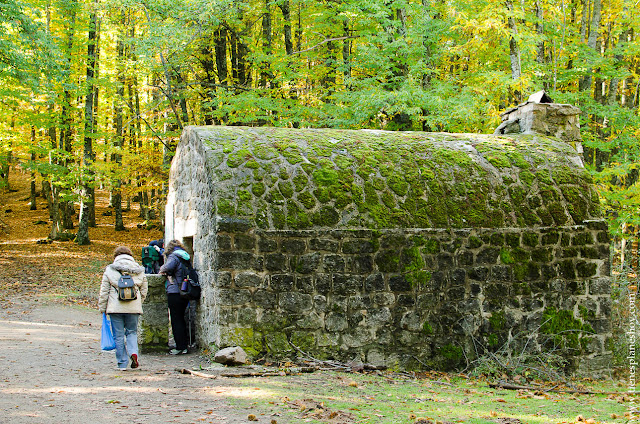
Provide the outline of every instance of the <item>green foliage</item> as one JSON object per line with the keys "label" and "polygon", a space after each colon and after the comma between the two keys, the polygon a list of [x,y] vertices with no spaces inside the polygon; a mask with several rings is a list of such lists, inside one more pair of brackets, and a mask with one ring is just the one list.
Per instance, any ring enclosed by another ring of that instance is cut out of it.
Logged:
{"label": "green foliage", "polygon": [[[572,6],[569,20],[565,3],[540,3],[544,17],[543,33],[537,31],[537,12],[530,2],[509,11],[504,1],[433,1],[369,2],[363,1],[290,3],[290,22],[285,22],[284,2],[178,0],[145,2],[56,0],[48,3],[32,0],[9,0],[2,5],[0,27],[0,161],[6,161],[10,150],[21,163],[37,151],[38,170],[71,197],[74,186],[92,179],[111,188],[118,181],[134,182],[124,186],[124,195],[160,189],[181,130],[187,125],[215,124],[307,128],[342,128],[489,133],[499,124],[501,111],[525,100],[527,94],[545,88],[556,102],[576,104],[582,109],[581,126],[587,167],[598,187],[598,194],[578,184],[574,174],[549,174],[535,169],[540,163],[515,148],[507,153],[486,152],[486,159],[496,167],[513,171],[504,183],[518,186],[508,193],[524,206],[532,184],[567,184],[561,193],[546,191],[551,196],[566,196],[576,205],[570,214],[578,222],[595,208],[590,200],[599,195],[613,232],[620,235],[623,224],[640,225],[640,200],[637,174],[640,152],[636,142],[640,126],[637,107],[638,73],[635,65],[640,50],[627,34],[638,34],[640,19],[620,0],[605,1],[599,28],[581,28],[582,17],[592,17],[579,1]],[[366,207],[377,222],[402,221],[401,206],[390,195],[407,196],[405,211],[421,219],[420,194],[406,192],[411,175],[393,172],[394,158],[344,156],[328,147],[320,156],[333,157],[338,169],[328,169],[308,160],[292,142],[269,146],[255,141],[259,148],[229,152],[222,141],[221,150],[229,154],[227,166],[259,170],[263,161],[281,153],[288,166],[302,168],[312,177],[293,181],[295,193],[312,182],[321,187],[317,200],[343,209],[350,199]],[[376,185],[375,168],[389,181],[389,194],[348,187],[332,196],[342,181],[339,171],[353,167],[362,180]],[[543,223],[527,208],[515,211],[521,224],[563,225],[568,219],[552,200],[536,210]],[[98,74],[93,82],[86,77],[89,22],[94,11],[103,18],[100,25]],[[89,83],[97,84],[96,133],[84,134],[82,107]],[[505,218],[493,210],[473,209],[471,220],[501,223]],[[521,76],[512,76],[509,48],[511,38],[519,45]],[[464,165],[471,161],[466,154],[453,154],[445,149],[432,159]],[[92,140],[95,158],[83,162],[83,137]],[[426,162],[420,166],[420,178],[438,181]],[[600,48],[585,44],[580,33],[596,34]],[[460,216],[442,216],[433,221],[462,225]],[[476,187],[455,187],[458,194],[471,199]],[[55,159],[57,149],[65,150],[69,159]],[[515,17],[516,37],[507,22],[510,16]],[[117,133],[118,121],[122,123],[122,138]],[[29,136],[32,126],[37,132],[34,140]],[[285,197],[295,198],[285,186]],[[123,119],[113,118],[119,109]],[[46,132],[55,130],[51,140]],[[168,147],[164,157],[162,143]]]}

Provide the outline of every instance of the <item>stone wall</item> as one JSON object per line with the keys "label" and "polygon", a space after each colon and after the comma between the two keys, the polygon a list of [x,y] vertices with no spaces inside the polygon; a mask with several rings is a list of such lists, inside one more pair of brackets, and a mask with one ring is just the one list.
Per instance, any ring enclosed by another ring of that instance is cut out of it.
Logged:
{"label": "stone wall", "polygon": [[572,359],[571,367],[587,371],[601,368],[609,356],[610,319],[609,274],[607,225],[595,219],[576,226],[530,229],[417,230],[330,230],[266,231],[253,229],[241,221],[225,221],[218,224],[216,270],[213,285],[206,292],[217,299],[214,303],[219,307],[220,347],[240,345],[253,355],[278,357],[298,355],[290,343],[318,358],[357,359],[376,364],[414,368],[426,365],[442,369],[457,368],[483,348],[495,350],[511,339],[525,340],[526,335],[535,335],[527,347],[534,351],[555,349]]}
{"label": "stone wall", "polygon": [[166,352],[168,348],[169,321],[168,316],[168,308],[165,287],[165,277],[160,275],[147,275],[147,279],[149,287],[147,296],[143,305],[143,314],[139,324],[140,328],[139,335],[139,347],[142,352]]}

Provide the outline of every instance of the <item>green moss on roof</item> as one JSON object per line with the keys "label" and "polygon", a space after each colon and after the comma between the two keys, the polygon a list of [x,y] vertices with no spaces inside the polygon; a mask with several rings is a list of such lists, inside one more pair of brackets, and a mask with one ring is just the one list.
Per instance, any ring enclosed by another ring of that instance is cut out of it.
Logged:
{"label": "green moss on roof", "polygon": [[575,224],[599,216],[598,200],[589,175],[583,168],[576,165],[580,158],[572,147],[555,139],[532,135],[515,135],[504,137],[489,135],[349,130],[213,127],[187,127],[190,134],[181,143],[203,141],[209,172],[216,189],[212,190],[217,215],[252,217],[260,228],[288,229],[321,228],[425,228],[508,227]]}

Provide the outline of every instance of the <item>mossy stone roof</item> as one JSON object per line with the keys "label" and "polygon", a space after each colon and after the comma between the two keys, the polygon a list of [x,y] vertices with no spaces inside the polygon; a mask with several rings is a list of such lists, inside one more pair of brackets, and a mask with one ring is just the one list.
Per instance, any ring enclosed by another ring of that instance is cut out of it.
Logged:
{"label": "mossy stone roof", "polygon": [[486,228],[572,225],[599,216],[598,199],[589,176],[573,147],[555,139],[536,135],[516,135],[506,136],[360,130],[258,128],[209,126],[186,128],[179,148],[186,148],[185,143],[203,143],[207,157],[208,171],[213,181],[214,211],[218,216],[246,219],[261,229],[362,228]]}

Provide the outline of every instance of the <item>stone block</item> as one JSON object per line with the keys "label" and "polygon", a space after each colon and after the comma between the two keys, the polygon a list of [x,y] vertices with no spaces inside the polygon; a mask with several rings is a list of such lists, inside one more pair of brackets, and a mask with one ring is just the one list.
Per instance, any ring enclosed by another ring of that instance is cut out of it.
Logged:
{"label": "stone block", "polygon": [[277,302],[277,294],[273,291],[262,289],[257,289],[253,294],[253,303],[258,307],[264,309],[275,309]]}
{"label": "stone block", "polygon": [[277,272],[288,271],[288,260],[287,256],[281,253],[274,253],[265,255],[264,261],[265,263],[265,267],[268,271]]}
{"label": "stone block", "polygon": [[594,242],[592,234],[589,232],[582,232],[584,233],[579,233],[572,236],[571,241],[571,245],[574,246],[581,246],[593,244]]}
{"label": "stone block", "polygon": [[310,240],[310,246],[311,250],[318,251],[324,251],[332,253],[337,253],[339,249],[339,242],[333,240],[327,239],[323,239],[315,238]]}
{"label": "stone block", "polygon": [[373,326],[378,327],[386,325],[390,323],[392,319],[392,315],[390,309],[387,307],[379,307],[377,308],[373,308],[368,311],[367,319],[367,323]]}
{"label": "stone block", "polygon": [[464,286],[457,286],[452,288],[447,291],[447,298],[450,300],[459,300],[464,299],[465,294],[465,290]]}
{"label": "stone block", "polygon": [[268,253],[275,252],[277,249],[277,244],[276,240],[271,239],[263,237],[261,237],[258,241],[258,248],[259,252],[264,253]]}
{"label": "stone block", "polygon": [[314,280],[313,276],[297,276],[295,279],[295,287],[298,291],[302,293],[313,294],[315,290],[314,287]]}
{"label": "stone block", "polygon": [[312,351],[316,348],[317,344],[317,337],[315,333],[311,331],[293,331],[291,337],[291,343],[300,349],[306,352]]}
{"label": "stone block", "polygon": [[290,239],[284,239],[281,243],[281,248],[282,252],[287,253],[294,255],[302,255],[306,250],[306,243],[304,240]]}
{"label": "stone block", "polygon": [[406,292],[412,290],[411,284],[404,276],[400,275],[396,275],[389,278],[389,289],[393,292]]}
{"label": "stone block", "polygon": [[301,319],[296,322],[296,324],[299,328],[309,330],[316,330],[320,329],[324,327],[324,323],[322,318],[316,312],[312,312],[306,315]]}
{"label": "stone block", "polygon": [[487,265],[496,264],[500,253],[500,249],[493,247],[488,248],[484,248],[477,254],[476,259],[476,263],[480,265]]}
{"label": "stone block", "polygon": [[343,314],[337,313],[328,313],[325,319],[325,327],[327,331],[332,332],[342,332],[348,328],[348,324],[346,318]]}
{"label": "stone block", "polygon": [[327,300],[325,296],[321,295],[317,295],[313,296],[313,309],[320,313],[325,313],[327,309]]}
{"label": "stone block", "polygon": [[443,270],[447,270],[453,267],[453,257],[451,254],[447,253],[442,253],[436,256],[436,258],[438,269]]}
{"label": "stone block", "polygon": [[597,239],[598,243],[601,243],[606,245],[609,246],[610,242],[610,235],[608,231],[601,231],[597,233]]}
{"label": "stone block", "polygon": [[230,250],[231,248],[231,237],[227,235],[223,235],[219,234],[216,237],[216,247],[218,251]]}
{"label": "stone block", "polygon": [[483,282],[488,280],[490,269],[487,267],[475,267],[470,270],[468,275],[470,279]]}
{"label": "stone block", "polygon": [[232,274],[229,272],[215,272],[213,275],[213,283],[214,287],[219,288],[231,288],[232,284]]}
{"label": "stone block", "polygon": [[320,253],[315,252],[310,254],[299,256],[295,256],[291,258],[291,267],[293,271],[303,274],[308,274],[313,273],[317,271],[322,258]]}
{"label": "stone block", "polygon": [[594,276],[597,274],[597,263],[591,263],[583,261],[579,261],[576,265],[576,269],[578,276],[582,278],[586,278]]}
{"label": "stone block", "polygon": [[459,268],[452,271],[451,270],[450,279],[450,283],[453,285],[465,285],[466,283],[466,270],[461,268]]}
{"label": "stone block", "polygon": [[458,253],[456,257],[456,261],[457,265],[461,267],[472,266],[474,262],[474,256],[472,252],[468,251],[462,251]]}
{"label": "stone block", "polygon": [[396,302],[398,306],[405,307],[409,308],[414,306],[416,301],[414,295],[408,294],[399,294],[397,297]]}
{"label": "stone block", "polygon": [[247,289],[220,289],[219,296],[220,304],[225,305],[230,305],[232,306],[245,305],[251,302],[251,292]]}
{"label": "stone block", "polygon": [[345,254],[369,254],[374,252],[374,245],[372,241],[368,240],[347,240],[343,242],[342,251]]}
{"label": "stone block", "polygon": [[370,293],[385,290],[385,282],[382,274],[378,273],[374,273],[366,277],[365,282],[364,289],[366,293]]}
{"label": "stone block", "polygon": [[363,290],[364,282],[363,277],[359,275],[349,274],[333,274],[333,291],[339,295],[343,295],[359,293]]}
{"label": "stone block", "polygon": [[291,291],[295,288],[295,279],[293,275],[287,274],[275,274],[271,276],[270,288],[276,292],[280,292]]}
{"label": "stone block", "polygon": [[218,269],[247,270],[255,270],[262,271],[262,260],[251,253],[245,252],[230,251],[226,252],[219,252],[218,257]]}
{"label": "stone block", "polygon": [[312,309],[313,304],[311,295],[294,292],[283,292],[278,295],[279,301],[279,305],[284,311],[288,312],[299,313],[303,313]]}
{"label": "stone block", "polygon": [[373,303],[378,306],[390,306],[396,303],[396,298],[394,294],[389,292],[384,292],[386,293],[375,293],[373,296]]}
{"label": "stone block", "polygon": [[422,330],[422,321],[421,317],[416,313],[411,311],[404,314],[401,320],[400,325],[402,329],[410,331],[418,331]]}
{"label": "stone block", "polygon": [[345,268],[345,261],[343,257],[339,255],[333,254],[329,254],[324,257],[323,264],[323,268],[325,272],[344,272]]}
{"label": "stone block", "polygon": [[359,348],[368,344],[373,341],[373,336],[368,328],[356,328],[342,336],[342,340],[345,345],[349,348]]}
{"label": "stone block", "polygon": [[608,232],[608,226],[607,222],[603,219],[599,219],[597,220],[587,220],[583,221],[583,223],[586,227],[587,228],[591,230],[597,230],[604,231]]}
{"label": "stone block", "polygon": [[227,233],[246,233],[251,227],[252,229],[251,223],[247,220],[243,219],[226,217],[218,218],[217,225],[217,231]]}
{"label": "stone block", "polygon": [[599,278],[597,279],[593,279],[588,282],[588,291],[590,295],[609,295],[611,291],[611,280],[604,278]]}
{"label": "stone block", "polygon": [[563,278],[568,279],[572,279],[576,277],[574,265],[572,261],[570,260],[564,260],[566,261],[561,261],[558,265],[558,274]]}
{"label": "stone block", "polygon": [[331,274],[316,274],[315,284],[316,290],[319,294],[328,295],[332,290],[332,278]]}
{"label": "stone block", "polygon": [[241,234],[236,234],[234,237],[234,245],[235,249],[240,250],[251,250],[255,249],[256,243],[256,239],[254,236]]}
{"label": "stone block", "polygon": [[368,309],[371,305],[371,301],[369,296],[354,295],[356,296],[348,296],[348,310],[359,310]]}
{"label": "stone block", "polygon": [[237,320],[239,324],[246,326],[251,326],[255,324],[257,315],[256,312],[255,307],[249,307],[247,308],[239,308],[237,311]]}
{"label": "stone block", "polygon": [[252,272],[239,272],[235,277],[235,286],[241,288],[248,288],[252,287],[255,288],[259,288],[263,287],[263,282],[264,278],[257,274]]}
{"label": "stone block", "polygon": [[346,261],[347,269],[351,272],[357,274],[367,274],[373,271],[373,257],[370,255],[355,255],[347,258]]}
{"label": "stone block", "polygon": [[499,281],[509,281],[513,278],[512,275],[512,266],[492,266],[491,269],[491,279]]}
{"label": "stone block", "polygon": [[375,256],[374,260],[376,264],[379,271],[387,273],[399,271],[400,257],[397,250],[393,250],[388,249],[379,251]]}
{"label": "stone block", "polygon": [[291,347],[285,334],[277,332],[267,334],[265,338],[266,346],[270,354],[276,357],[281,357],[292,351],[293,351],[293,347]]}

